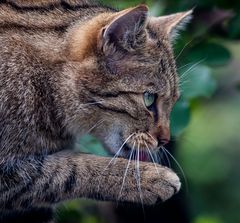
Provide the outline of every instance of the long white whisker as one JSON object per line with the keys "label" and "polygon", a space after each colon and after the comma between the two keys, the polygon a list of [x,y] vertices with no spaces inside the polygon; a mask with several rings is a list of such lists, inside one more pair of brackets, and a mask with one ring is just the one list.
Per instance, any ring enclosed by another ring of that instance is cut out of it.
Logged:
{"label": "long white whisker", "polygon": [[184,80],[177,85],[180,87],[181,87],[187,84],[191,83],[191,81],[189,80]]}
{"label": "long white whisker", "polygon": [[[104,173],[111,164],[117,157],[121,151],[124,146],[127,142],[135,133],[134,133],[130,135],[129,135],[122,145],[121,146],[120,148],[112,158],[107,165],[103,170],[101,173],[101,175]],[[99,178],[98,191],[99,189],[100,183],[100,179]]]}
{"label": "long white whisker", "polygon": [[[171,168],[171,163],[169,159],[168,155],[165,150],[167,149],[162,149],[163,152],[167,160],[168,166],[169,167]],[[160,148],[162,148],[161,146]]]}
{"label": "long white whisker", "polygon": [[191,40],[185,44],[181,51],[180,52],[175,58],[176,61],[181,55],[185,49],[193,40],[194,39]]}
{"label": "long white whisker", "polygon": [[174,161],[180,170],[184,179],[184,180],[186,187],[187,192],[188,190],[188,185],[186,177],[184,172],[181,166],[171,153],[166,149],[163,147],[161,147],[162,150],[166,150],[164,151],[169,154],[169,155]]}
{"label": "long white whisker", "polygon": [[160,157],[156,151],[155,153],[151,154],[153,155],[155,159],[158,164],[162,165],[162,160],[161,155]]}
{"label": "long white whisker", "polygon": [[147,131],[147,133],[155,142],[156,143],[158,144],[157,140],[149,133]]}
{"label": "long white whisker", "polygon": [[180,84],[183,80],[183,78],[185,78],[187,74],[188,74],[196,67],[206,59],[201,59],[201,60],[192,65],[191,67],[186,70],[183,74],[179,76],[180,82]]}
{"label": "long white whisker", "polygon": [[[185,84],[188,77],[189,74],[190,76],[190,72],[195,68],[201,63],[207,59],[205,58],[203,59],[202,59],[195,63],[182,74],[178,76],[179,78],[179,84],[177,85],[182,86],[184,82]],[[183,68],[189,65],[190,64],[191,64],[193,63],[189,63],[187,64],[186,64],[183,66],[179,68],[178,69],[178,70]],[[161,89],[159,90],[157,90],[156,93],[160,92],[163,90]],[[175,77],[173,76],[170,79],[170,80]]]}
{"label": "long white whisker", "polygon": [[146,142],[144,141],[145,144],[148,152],[154,164],[157,174],[159,175],[159,172],[157,168],[156,163],[149,148]]}
{"label": "long white whisker", "polygon": [[183,68],[188,66],[189,65],[193,63],[191,62],[189,63],[188,63],[176,69],[178,70],[183,69]]}
{"label": "long white whisker", "polygon": [[143,211],[144,216],[145,218],[145,213],[144,209],[143,200],[141,186],[141,180],[140,169],[139,154],[140,152],[139,143],[138,141],[137,156],[136,162],[137,168],[137,184],[140,196],[141,203]]}
{"label": "long white whisker", "polygon": [[124,146],[130,138],[134,135],[136,134],[134,133],[129,136],[128,137],[124,142],[116,153],[112,158],[108,164],[104,169],[104,172],[114,160],[119,154]]}
{"label": "long white whisker", "polygon": [[80,104],[80,106],[86,106],[98,104],[102,103],[106,100],[102,100],[95,102],[91,102],[83,104]]}
{"label": "long white whisker", "polygon": [[135,146],[135,142],[134,141],[133,148],[132,150],[131,148],[131,152],[128,162],[124,175],[123,180],[120,191],[119,190],[118,201],[120,199],[121,195],[125,182],[125,181],[127,174],[128,169],[132,158],[133,152]]}
{"label": "long white whisker", "polygon": [[99,121],[88,130],[86,134],[88,134],[94,129],[98,126],[103,123],[104,120],[103,119]]}

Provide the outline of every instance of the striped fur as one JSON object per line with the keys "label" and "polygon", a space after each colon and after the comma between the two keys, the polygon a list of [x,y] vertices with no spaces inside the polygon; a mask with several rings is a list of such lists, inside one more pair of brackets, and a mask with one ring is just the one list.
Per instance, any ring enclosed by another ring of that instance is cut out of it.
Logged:
{"label": "striped fur", "polygon": [[[143,5],[121,11],[115,10],[90,1],[68,0],[1,0],[0,5],[0,197],[0,210],[24,210],[31,207],[52,205],[65,200],[83,197],[115,201],[141,202],[135,178],[135,161],[129,162],[129,170],[125,182],[126,186],[121,189],[124,174],[128,161],[120,157],[109,166],[110,158],[106,158],[74,153],[72,149],[78,136],[90,131],[103,142],[109,152],[114,154],[130,134],[135,134],[128,142],[129,148],[138,142],[142,151],[147,143],[153,151],[157,146],[156,141],[147,135],[146,131],[150,132],[156,139],[169,137],[169,113],[178,96],[176,69],[168,34],[165,30],[156,29],[157,23],[147,16],[147,7]],[[180,182],[175,173],[164,167],[145,162],[140,162],[142,197],[143,203],[152,204],[158,199],[166,200],[179,190]],[[144,107],[143,94],[146,90],[159,95],[155,109],[150,111]],[[128,157],[130,152],[125,149],[120,156]],[[177,15],[173,21],[176,27],[180,20]],[[181,19],[186,17],[182,14]]]}
{"label": "striped fur", "polygon": [[68,27],[71,23],[82,18],[86,19],[100,12],[113,11],[112,9],[101,6],[98,4],[90,4],[89,1],[32,1],[35,3],[31,3],[31,1],[11,1],[0,1],[0,24],[1,26],[29,28],[38,29],[59,29]]}

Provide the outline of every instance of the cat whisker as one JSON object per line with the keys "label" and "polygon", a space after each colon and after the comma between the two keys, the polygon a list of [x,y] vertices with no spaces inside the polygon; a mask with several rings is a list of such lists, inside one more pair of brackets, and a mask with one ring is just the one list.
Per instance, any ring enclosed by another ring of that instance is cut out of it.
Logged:
{"label": "cat whisker", "polygon": [[188,63],[176,69],[178,70],[182,69],[186,67],[191,64],[193,63],[192,62]]}
{"label": "cat whisker", "polygon": [[192,44],[193,39],[191,40],[185,44],[181,51],[180,52],[175,58],[176,61],[181,55],[184,51],[188,45],[190,45],[191,42]]}
{"label": "cat whisker", "polygon": [[121,195],[125,182],[126,178],[130,163],[131,162],[134,149],[135,145],[135,141],[134,143],[133,145],[133,149],[131,149],[131,151],[127,166],[124,174],[123,180],[120,191],[119,192],[118,199],[117,199],[118,201],[121,197]]}
{"label": "cat whisker", "polygon": [[190,68],[189,68],[182,74],[179,76],[179,83],[183,83],[181,82],[188,80],[189,77],[192,71],[194,71],[194,70],[201,62],[193,64]]}
{"label": "cat whisker", "polygon": [[[153,160],[153,163],[155,163],[155,161],[149,148],[147,144],[145,143],[147,142],[144,142],[148,150],[150,155],[151,155],[151,159]],[[164,151],[168,164],[168,166],[171,167],[171,165],[168,157],[166,153]],[[149,133],[146,133],[156,142],[154,143],[158,143],[156,139]],[[161,165],[161,157],[157,155],[159,155],[160,154],[156,154],[160,162],[159,162]]]}
{"label": "cat whisker", "polygon": [[157,158],[159,162],[160,160],[160,164],[165,166],[169,167],[169,161],[166,156],[163,152],[159,150],[160,148],[159,146],[158,151],[156,151],[155,155]]}
{"label": "cat whisker", "polygon": [[[167,149],[162,149],[163,154],[165,157],[167,161],[167,167],[171,168],[171,163],[169,158],[168,155],[165,150]],[[163,146],[162,148],[164,148]],[[160,146],[160,148],[161,148],[161,147]]]}
{"label": "cat whisker", "polygon": [[105,102],[105,100],[101,100],[96,102],[91,102],[83,104],[80,105],[83,110],[84,108],[84,106],[88,106],[93,105],[100,104],[104,102]]}
{"label": "cat whisker", "polygon": [[108,164],[104,169],[104,172],[109,166],[109,164],[110,166],[112,162],[117,158],[124,146],[130,138],[134,135],[136,134],[134,133],[129,136],[128,137],[124,142],[116,153],[112,158]]}
{"label": "cat whisker", "polygon": [[139,189],[139,194],[140,198],[143,211],[144,217],[145,215],[144,207],[143,203],[143,200],[141,186],[141,182],[140,167],[140,160],[139,162],[140,154],[140,146],[138,141],[137,154],[137,158],[135,162],[136,162],[136,166],[137,176],[136,176],[138,191]]}
{"label": "cat whisker", "polygon": [[86,134],[90,134],[91,130],[92,132],[93,130],[94,129],[102,124],[104,121],[102,118],[100,121],[99,121],[88,130]]}
{"label": "cat whisker", "polygon": [[[90,132],[94,130],[92,129],[96,129],[95,128],[100,126],[100,124],[102,124],[104,120],[103,119],[99,121],[92,127],[86,132],[86,135],[92,133]],[[79,145],[84,149],[87,151],[88,149],[80,142],[79,141]]]}
{"label": "cat whisker", "polygon": [[149,133],[147,131],[147,133],[154,141],[154,142],[158,144],[157,140]]}
{"label": "cat whisker", "polygon": [[[103,170],[101,173],[102,176],[103,174],[108,168],[112,163],[118,156],[124,146],[130,138],[134,135],[136,134],[134,133],[130,135],[127,137],[127,138],[116,153],[112,158],[107,165]],[[99,192],[99,188],[101,181],[100,183],[101,177],[99,180],[98,186],[98,190]]]}
{"label": "cat whisker", "polygon": [[191,81],[187,79],[183,80],[178,84],[179,87],[189,83],[191,83]]}
{"label": "cat whisker", "polygon": [[195,68],[206,59],[202,59],[200,60],[194,64],[189,68],[181,75],[179,76],[180,82],[180,83],[185,80],[187,79],[183,79],[187,77],[186,75],[187,75]]}
{"label": "cat whisker", "polygon": [[149,154],[154,165],[157,173],[159,176],[159,172],[157,168],[156,163],[149,148],[146,142],[144,141],[145,144],[147,149],[148,154]]}
{"label": "cat whisker", "polygon": [[[179,81],[178,86],[180,87],[185,84],[191,82],[188,80],[188,76],[191,74],[191,70],[192,71],[201,63],[206,59],[203,59],[199,60],[199,61],[195,63],[189,68],[181,75],[179,75]],[[190,64],[192,63],[190,63],[185,65],[182,67],[178,69],[180,69]],[[162,89],[161,89],[157,91],[155,92],[158,93],[162,91]],[[169,79],[172,80],[173,76],[172,78]]]}
{"label": "cat whisker", "polygon": [[183,176],[185,185],[186,185],[186,191],[188,191],[188,185],[186,177],[183,169],[179,163],[169,151],[162,146],[160,148],[168,154],[173,160],[174,161],[181,172],[182,176]]}
{"label": "cat whisker", "polygon": [[153,156],[156,163],[161,165],[162,163],[161,157],[159,156],[158,155],[155,151],[153,154],[152,152],[152,156]]}

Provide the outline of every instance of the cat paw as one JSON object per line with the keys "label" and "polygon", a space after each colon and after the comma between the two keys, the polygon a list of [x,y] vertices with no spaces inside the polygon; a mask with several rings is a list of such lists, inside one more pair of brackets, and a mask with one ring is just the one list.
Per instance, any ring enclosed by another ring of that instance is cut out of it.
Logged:
{"label": "cat paw", "polygon": [[134,175],[127,177],[126,182],[118,199],[124,201],[124,200],[137,203],[141,203],[150,205],[154,204],[159,200],[163,202],[170,198],[176,193],[180,190],[181,185],[180,181],[178,177],[171,169],[150,163],[141,163],[139,169],[141,171],[131,171]]}
{"label": "cat paw", "polygon": [[145,203],[148,204],[152,204],[156,203],[157,200],[165,201],[170,198],[176,193],[180,190],[181,184],[179,178],[171,169],[165,167],[157,166],[148,165],[143,171],[142,176],[142,190],[145,191],[145,196],[143,196],[145,199]]}

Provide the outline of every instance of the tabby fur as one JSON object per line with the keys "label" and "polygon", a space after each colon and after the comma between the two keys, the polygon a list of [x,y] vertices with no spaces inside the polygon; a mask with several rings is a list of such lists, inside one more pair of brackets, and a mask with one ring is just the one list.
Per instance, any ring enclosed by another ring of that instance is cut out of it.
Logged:
{"label": "tabby fur", "polygon": [[[179,96],[176,68],[171,43],[174,34],[178,27],[190,17],[191,11],[155,18],[149,16],[147,6],[141,5],[121,11],[87,0],[0,0],[0,7],[0,178],[0,210],[23,210],[34,207],[49,206],[65,200],[85,197],[94,199],[114,201],[141,202],[145,204],[153,204],[159,199],[163,201],[169,198],[180,189],[180,181],[176,174],[168,168],[148,162],[139,162],[140,178],[136,177],[136,160],[128,161],[129,151],[125,146],[118,154],[117,152],[126,139],[128,147],[133,149],[137,146],[140,151],[146,150],[146,143],[151,151],[157,150],[160,142],[169,141],[169,116],[172,108]],[[80,136],[89,132],[101,140],[110,154],[116,154],[124,158],[116,158],[113,163],[110,158],[76,153],[73,149],[76,141]],[[144,106],[143,95],[147,91],[158,95],[155,108],[151,111]],[[141,186],[141,195],[139,194],[138,179]],[[126,178],[122,179],[128,166]]]}

